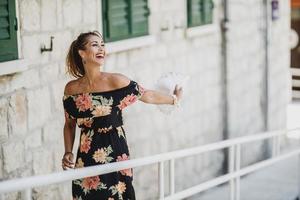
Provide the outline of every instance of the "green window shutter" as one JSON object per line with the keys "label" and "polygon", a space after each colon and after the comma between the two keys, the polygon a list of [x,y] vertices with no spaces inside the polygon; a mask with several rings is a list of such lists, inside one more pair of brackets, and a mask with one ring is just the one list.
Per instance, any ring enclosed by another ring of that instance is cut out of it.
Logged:
{"label": "green window shutter", "polygon": [[0,0],[0,62],[3,61],[13,60],[18,58],[17,33],[16,15],[15,6],[15,1],[13,0]]}
{"label": "green window shutter", "polygon": [[149,34],[148,33],[148,17],[150,13],[147,4],[147,0],[131,0],[131,31],[132,35],[136,35],[136,36]]}
{"label": "green window shutter", "polygon": [[189,0],[187,1],[188,5],[188,27],[190,27],[199,26],[199,25],[203,24],[203,16],[202,18],[203,9],[202,0]]}
{"label": "green window shutter", "polygon": [[118,39],[126,37],[129,33],[129,18],[128,11],[129,9],[128,0],[104,0],[103,3],[103,11],[104,17],[103,15],[104,23],[104,33],[105,39],[109,41]]}
{"label": "green window shutter", "polygon": [[205,25],[206,24],[208,24],[213,22],[213,1],[211,0],[203,0],[204,10],[204,14],[203,12],[204,18]]}
{"label": "green window shutter", "polygon": [[149,10],[147,6],[147,0],[102,0],[102,10],[103,22],[104,38],[106,42],[114,41],[144,35],[148,34],[148,22]]}
{"label": "green window shutter", "polygon": [[202,25],[212,23],[213,0],[187,0],[187,9],[188,17],[187,15],[188,21],[188,27],[193,27]]}

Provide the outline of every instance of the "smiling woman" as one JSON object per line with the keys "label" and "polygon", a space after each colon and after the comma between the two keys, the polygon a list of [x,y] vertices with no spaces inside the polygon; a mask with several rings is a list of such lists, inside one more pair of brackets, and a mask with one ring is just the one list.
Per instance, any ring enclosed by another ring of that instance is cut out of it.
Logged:
{"label": "smiling woman", "polygon": [[[65,93],[63,97],[63,103],[65,111],[64,139],[65,151],[62,160],[62,168],[65,170],[69,168],[78,168],[114,162],[120,162],[129,159],[129,152],[127,144],[125,132],[123,126],[122,111],[130,105],[139,100],[146,103],[159,104],[175,104],[182,94],[182,90],[176,86],[174,91],[174,95],[165,95],[153,90],[146,90],[136,82],[121,74],[103,72],[99,69],[104,65],[105,51],[103,39],[100,33],[95,31],[80,34],[76,40],[72,42],[66,61],[68,72],[77,79],[69,82],[65,87]],[[135,194],[132,182],[132,169],[127,169],[116,172],[72,181],[72,192],[74,200],[118,199],[135,200]],[[80,143],[78,147],[76,162],[73,164],[73,147],[75,135],[75,128],[76,124],[81,128]]]}

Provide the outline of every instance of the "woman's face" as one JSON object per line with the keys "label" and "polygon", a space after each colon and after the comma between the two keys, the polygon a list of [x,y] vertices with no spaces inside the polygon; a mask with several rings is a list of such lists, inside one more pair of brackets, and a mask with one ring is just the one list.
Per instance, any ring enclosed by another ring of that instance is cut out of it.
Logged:
{"label": "woman's face", "polygon": [[100,37],[93,35],[92,35],[87,38],[87,43],[84,50],[79,50],[79,53],[83,60],[86,64],[95,64],[100,65],[100,66],[104,64],[105,53],[104,42]]}

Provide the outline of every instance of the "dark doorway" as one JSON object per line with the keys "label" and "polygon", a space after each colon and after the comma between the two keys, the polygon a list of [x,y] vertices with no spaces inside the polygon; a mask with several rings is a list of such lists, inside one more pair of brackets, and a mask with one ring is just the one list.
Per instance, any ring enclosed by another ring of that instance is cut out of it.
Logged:
{"label": "dark doorway", "polygon": [[[291,49],[291,59],[292,77],[292,82],[293,98],[295,98],[299,99],[300,97],[300,43],[298,42],[297,46]],[[297,33],[299,39],[300,33],[300,0],[291,0],[291,29],[295,32]]]}

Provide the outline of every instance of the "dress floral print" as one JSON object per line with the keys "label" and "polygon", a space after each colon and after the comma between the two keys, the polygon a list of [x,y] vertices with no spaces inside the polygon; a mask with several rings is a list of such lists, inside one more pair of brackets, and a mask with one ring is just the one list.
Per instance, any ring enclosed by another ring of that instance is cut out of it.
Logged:
{"label": "dress floral print", "polygon": [[[122,113],[123,109],[137,101],[144,94],[144,89],[134,81],[132,79],[127,86],[117,89],[109,91],[88,93],[71,95],[64,95],[63,102],[66,116],[75,120],[79,128],[81,128],[80,142],[78,148],[75,168],[80,168],[88,166],[124,161],[129,159],[129,152],[127,144],[125,132],[123,126]],[[133,176],[132,169],[125,169],[120,171],[107,174],[80,179],[72,181],[72,190],[73,200],[135,200],[135,193],[132,184]]]}

